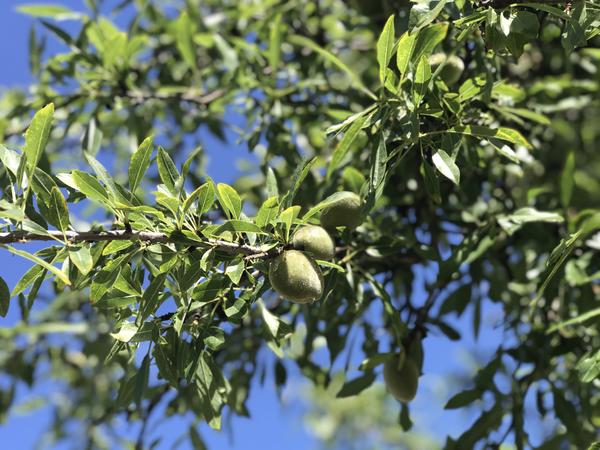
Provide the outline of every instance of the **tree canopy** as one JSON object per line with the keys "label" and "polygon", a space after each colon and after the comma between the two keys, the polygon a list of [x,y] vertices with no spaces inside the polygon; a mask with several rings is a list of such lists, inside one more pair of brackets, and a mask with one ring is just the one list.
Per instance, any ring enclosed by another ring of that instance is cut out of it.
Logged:
{"label": "tree canopy", "polygon": [[[73,422],[83,429],[89,449],[125,445],[114,430],[119,419],[142,424],[135,448],[152,448],[162,441],[148,426],[152,412],[189,419],[189,440],[195,448],[203,448],[198,422],[220,429],[223,413],[250,416],[246,403],[253,381],[273,373],[274,389],[282,389],[293,365],[319,389],[327,389],[335,378],[339,398],[355,396],[382,378],[383,366],[406,372],[408,358],[421,373],[424,359],[437,357],[427,347],[427,334],[440,333],[460,345],[462,331],[455,323],[468,310],[473,312],[472,333],[480,332],[485,301],[501,305],[503,341],[493,356],[445,407],[477,409],[479,418],[443,443],[445,449],[500,448],[579,449],[594,445],[600,425],[600,337],[597,331],[600,306],[600,4],[596,1],[518,3],[510,1],[296,0],[187,0],[180,2],[125,0],[108,11],[102,1],[87,0],[85,12],[55,5],[25,5],[18,10],[37,18],[30,35],[29,62],[35,82],[28,90],[8,89],[0,97],[0,246],[34,263],[14,287],[0,279],[0,314],[17,318],[2,329],[0,418],[10,414],[18,386],[32,387],[52,373],[68,391],[68,398],[55,406],[51,432],[54,440],[68,439]],[[210,178],[207,166],[210,139],[218,139],[233,147],[221,160],[246,159],[233,182]],[[323,224],[333,239],[333,258],[319,257],[292,239],[304,226]],[[533,442],[526,430],[529,410],[557,421],[540,442]],[[306,289],[305,278],[314,272],[310,294],[291,299],[273,278],[285,270],[293,289]],[[403,391],[398,408],[397,430],[410,430],[410,394]],[[49,55],[44,45],[52,38],[65,49]],[[313,357],[320,345],[327,348],[328,362]],[[334,210],[345,201],[348,211]]]}

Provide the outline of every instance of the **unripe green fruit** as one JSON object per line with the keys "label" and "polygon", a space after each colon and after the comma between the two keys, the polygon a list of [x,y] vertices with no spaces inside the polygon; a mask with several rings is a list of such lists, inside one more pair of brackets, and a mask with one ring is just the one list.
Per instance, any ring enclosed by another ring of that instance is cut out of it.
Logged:
{"label": "unripe green fruit", "polygon": [[323,286],[324,284],[322,272],[316,263],[309,257],[300,251],[294,250],[287,250],[272,260],[269,267],[269,280],[274,290],[283,297],[291,301],[298,303],[311,303],[320,298],[323,292]]}
{"label": "unripe green fruit", "polygon": [[334,194],[327,199],[328,203],[331,200],[331,204],[322,210],[320,221],[322,226],[326,229],[331,230],[341,226],[353,229],[359,226],[362,222],[362,205],[361,198],[355,193],[347,191],[342,191]]}
{"label": "unripe green fruit", "polygon": [[395,356],[384,364],[383,376],[388,389],[393,396],[400,402],[409,402],[413,400],[416,395],[418,386],[419,370],[414,361],[406,356],[403,365],[398,369],[399,357]]}
{"label": "unripe green fruit", "polygon": [[312,225],[301,227],[295,234],[292,239],[292,244],[294,249],[303,251],[320,260],[329,260],[333,259],[335,252],[335,245],[329,233],[323,227]]}
{"label": "unripe green fruit", "polygon": [[464,62],[458,57],[454,55],[448,56],[444,53],[437,53],[430,56],[429,63],[431,67],[431,71],[433,72],[443,63],[445,63],[439,75],[448,86],[455,84],[460,78],[464,70]]}

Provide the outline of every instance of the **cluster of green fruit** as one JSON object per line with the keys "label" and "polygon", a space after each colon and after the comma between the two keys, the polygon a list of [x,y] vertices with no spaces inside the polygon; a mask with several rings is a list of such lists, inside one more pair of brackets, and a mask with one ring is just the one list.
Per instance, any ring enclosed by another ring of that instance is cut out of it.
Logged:
{"label": "cluster of green fruit", "polygon": [[[323,293],[324,286],[322,273],[315,260],[333,260],[335,253],[335,245],[330,233],[341,227],[353,229],[360,225],[362,218],[362,203],[360,197],[353,192],[338,192],[326,200],[327,205],[322,211],[320,221],[322,226],[312,225],[303,226],[293,234],[291,242],[293,249],[286,250],[272,260],[269,267],[269,280],[273,289],[284,298],[296,303],[311,303],[319,299]],[[409,402],[413,400],[417,392],[419,373],[416,363],[410,358],[401,353],[394,356],[385,363],[383,373],[385,382],[390,392],[398,401]]]}
{"label": "cluster of green fruit", "polygon": [[322,226],[310,225],[300,228],[294,235],[291,242],[293,249],[286,250],[272,260],[269,267],[269,280],[273,289],[284,298],[297,303],[311,303],[322,297],[324,285],[322,272],[314,259],[331,261],[335,254],[335,244],[329,233],[334,231],[339,227],[354,229],[361,223],[362,202],[359,196],[354,193],[345,191],[336,193],[327,200],[327,206],[322,210],[320,222]]}

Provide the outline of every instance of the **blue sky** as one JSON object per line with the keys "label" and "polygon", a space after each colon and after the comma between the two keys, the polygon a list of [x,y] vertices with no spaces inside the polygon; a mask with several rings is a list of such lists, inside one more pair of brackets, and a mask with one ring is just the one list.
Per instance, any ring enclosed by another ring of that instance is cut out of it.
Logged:
{"label": "blue sky", "polygon": [[[491,356],[502,339],[501,328],[493,326],[501,321],[502,313],[499,307],[486,304],[482,334],[476,344],[471,332],[471,322],[470,311],[454,325],[463,331],[466,338],[464,342],[454,343],[442,336],[433,334],[426,340],[426,357],[420,392],[413,406],[416,422],[425,429],[436,429],[435,433],[441,438],[447,434],[455,436],[465,429],[474,415],[457,411],[443,412],[443,405],[456,391],[447,381],[449,374],[457,371],[473,373],[475,369],[466,349],[477,347],[479,355],[483,355],[485,360]],[[298,404],[291,387],[284,397],[291,399],[282,405],[277,398],[273,382],[268,379],[263,387],[255,383],[249,404],[252,419],[233,418],[233,441],[225,432],[217,433],[201,427],[202,434],[213,449],[258,449],[265,450],[285,448],[289,450],[315,448],[316,442],[304,428],[302,422],[303,407]],[[0,7],[0,60],[4,62],[0,71],[0,86],[25,86],[32,81],[28,72],[27,39],[32,19],[15,11],[15,7],[29,2],[14,0],[2,0]],[[12,416],[0,429],[1,448],[27,449],[32,447],[49,422],[49,409],[43,408],[34,413],[21,416]],[[217,181],[230,182],[236,177],[231,165],[233,150],[236,159],[249,156],[245,150],[234,149],[207,135],[205,139],[209,153],[209,174]],[[29,266],[27,262],[2,252],[0,256],[0,274],[12,288]],[[167,426],[163,424],[164,432],[174,436],[185,431],[181,422],[170,421]],[[56,1],[77,10],[85,10],[83,1],[71,0]],[[0,326],[7,326],[18,317],[14,307],[7,320],[0,320]],[[55,42],[51,37],[48,41],[48,51],[57,50]],[[46,394],[52,387],[49,383],[38,389],[39,393]],[[20,399],[31,394],[21,391]],[[35,3],[53,3],[39,0]]]}

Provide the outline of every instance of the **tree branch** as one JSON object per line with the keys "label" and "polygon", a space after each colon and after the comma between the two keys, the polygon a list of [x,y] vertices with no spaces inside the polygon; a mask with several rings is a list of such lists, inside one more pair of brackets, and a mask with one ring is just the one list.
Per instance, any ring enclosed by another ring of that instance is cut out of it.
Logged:
{"label": "tree branch", "polygon": [[[485,7],[486,5],[495,9],[502,9],[507,7],[511,5],[521,3],[517,0],[481,0],[480,5]],[[548,0],[539,0],[535,3],[546,4],[562,4],[569,3],[564,1]]]}
{"label": "tree branch", "polygon": [[204,106],[208,105],[225,94],[224,89],[217,89],[206,94],[199,94],[192,90],[179,93],[151,93],[138,90],[132,90],[121,92],[117,92],[115,95],[119,97],[124,97],[130,99],[135,104],[142,103],[151,100],[158,100],[162,101],[169,100],[178,100],[193,103]]}
{"label": "tree branch", "polygon": [[281,252],[280,248],[276,247],[267,251],[260,247],[215,239],[206,238],[203,242],[187,239],[183,236],[171,235],[159,232],[118,230],[96,231],[88,231],[84,232],[72,231],[61,232],[52,230],[43,234],[25,231],[13,231],[0,233],[0,244],[23,243],[34,241],[62,241],[66,239],[67,243],[111,241],[140,241],[148,243],[183,243],[191,247],[212,248],[226,253],[246,255],[250,259],[262,259],[277,255]]}

